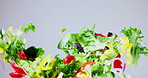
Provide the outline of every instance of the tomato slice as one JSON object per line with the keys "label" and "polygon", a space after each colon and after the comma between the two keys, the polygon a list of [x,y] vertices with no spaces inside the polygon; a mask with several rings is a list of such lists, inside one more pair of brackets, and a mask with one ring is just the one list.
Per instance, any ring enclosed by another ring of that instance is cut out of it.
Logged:
{"label": "tomato slice", "polygon": [[107,36],[97,33],[95,33],[95,35],[103,37],[107,37]]}
{"label": "tomato slice", "polygon": [[123,67],[122,68],[122,63],[119,59],[115,59],[117,60],[114,60],[114,65],[113,63],[114,67],[114,68],[118,68],[122,69]]}
{"label": "tomato slice", "polygon": [[64,64],[69,64],[73,59],[74,61],[75,57],[71,55],[67,56],[66,56],[64,60]]}
{"label": "tomato slice", "polygon": [[20,68],[16,63],[14,60],[10,62],[11,67],[15,70],[15,72],[23,75],[27,75],[27,74],[24,69]]}
{"label": "tomato slice", "polygon": [[14,72],[8,74],[13,78],[22,78],[23,76],[24,75]]}
{"label": "tomato slice", "polygon": [[23,50],[19,51],[18,55],[20,58],[20,59],[24,60],[28,60]]}

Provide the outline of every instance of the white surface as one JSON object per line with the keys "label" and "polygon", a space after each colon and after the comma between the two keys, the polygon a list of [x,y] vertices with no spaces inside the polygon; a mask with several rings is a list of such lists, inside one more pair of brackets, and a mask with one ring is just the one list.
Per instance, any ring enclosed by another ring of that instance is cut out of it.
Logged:
{"label": "white surface", "polygon": [[[47,53],[45,54],[52,54],[54,55],[60,52],[63,57],[65,55],[59,50],[56,47],[59,41],[63,36],[64,35],[59,34],[61,28],[72,26],[71,27],[67,32],[79,32],[79,31],[83,26],[87,26],[89,28],[95,24],[97,24],[95,31],[100,32],[106,35],[108,31],[111,31],[118,34],[119,36],[123,36],[118,32],[124,27],[137,27],[142,30],[144,36],[145,35],[144,41],[147,45],[148,43],[148,34],[147,36],[148,30],[147,32],[148,26],[148,1],[146,0],[93,0],[43,0],[0,0],[0,28],[6,28],[10,26],[15,26],[13,27],[17,28],[21,25],[25,25],[31,22],[36,25],[37,28],[36,33],[30,33],[26,35],[26,33],[24,36],[27,40],[27,47],[31,46],[29,45],[34,45],[39,47],[43,47]],[[148,57],[142,57],[140,60],[139,64],[136,69],[133,69],[130,65],[126,71],[126,72],[132,74],[134,78],[147,78],[148,67]],[[5,64],[6,71],[5,72],[3,71],[1,65],[0,68],[0,78],[10,78],[8,74],[9,73],[13,71],[8,64]]]}

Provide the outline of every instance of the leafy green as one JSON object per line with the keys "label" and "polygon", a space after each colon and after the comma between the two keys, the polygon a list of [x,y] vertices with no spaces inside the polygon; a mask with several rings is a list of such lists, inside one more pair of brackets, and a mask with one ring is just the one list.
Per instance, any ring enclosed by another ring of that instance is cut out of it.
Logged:
{"label": "leafy green", "polygon": [[77,33],[69,33],[65,35],[63,39],[59,42],[58,47],[60,49],[64,50],[66,52],[69,50],[75,49],[74,48],[73,44],[76,43],[77,43],[77,38],[76,40],[77,36]]}
{"label": "leafy green", "polygon": [[3,41],[5,40],[0,39],[0,47],[4,49],[7,49],[8,47],[8,45]]}
{"label": "leafy green", "polygon": [[32,61],[36,60],[35,59],[35,58],[40,57],[41,59],[44,53],[44,50],[41,48],[37,48],[34,46],[32,46],[28,48],[25,50],[25,53],[28,59]]}
{"label": "leafy green", "polygon": [[85,27],[83,27],[78,35],[78,41],[84,49],[85,52],[95,50],[102,48],[102,50],[105,46],[105,44],[99,43],[101,42],[96,39],[93,31],[88,29]]}
{"label": "leafy green", "polygon": [[144,54],[142,53],[147,51],[145,50],[147,49],[145,45],[142,41],[142,38],[145,36],[141,36],[142,33],[140,29],[130,27],[129,29],[125,28],[121,31],[130,41],[131,44],[132,42],[133,46],[131,50],[131,54],[133,58],[133,64],[136,65],[138,64],[138,61],[140,57],[140,54]]}
{"label": "leafy green", "polygon": [[61,33],[65,32],[68,28],[63,28],[62,30],[61,28]]}
{"label": "leafy green", "polygon": [[34,32],[35,32],[36,27],[31,23],[29,23],[28,26],[22,26],[19,28],[25,32],[25,33],[31,30]]}
{"label": "leafy green", "polygon": [[91,29],[92,31],[93,33],[95,28],[96,28],[96,24],[94,24]]}
{"label": "leafy green", "polygon": [[3,39],[4,36],[3,29],[0,29],[0,39]]}

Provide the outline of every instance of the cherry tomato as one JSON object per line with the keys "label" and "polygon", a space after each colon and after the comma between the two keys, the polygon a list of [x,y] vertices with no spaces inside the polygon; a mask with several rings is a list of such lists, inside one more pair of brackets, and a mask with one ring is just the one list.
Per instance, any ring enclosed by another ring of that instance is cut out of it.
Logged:
{"label": "cherry tomato", "polygon": [[66,56],[64,60],[64,64],[69,64],[73,59],[74,61],[75,57],[71,55],[67,56]]}
{"label": "cherry tomato", "polygon": [[97,33],[95,33],[95,35],[103,37],[107,37],[107,36]]}
{"label": "cherry tomato", "polygon": [[20,58],[20,59],[24,60],[28,60],[23,50],[19,51],[18,55]]}

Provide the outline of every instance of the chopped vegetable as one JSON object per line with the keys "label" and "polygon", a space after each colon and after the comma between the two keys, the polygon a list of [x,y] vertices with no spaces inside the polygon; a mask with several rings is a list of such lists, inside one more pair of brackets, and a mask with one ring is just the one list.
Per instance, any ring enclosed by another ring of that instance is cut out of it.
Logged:
{"label": "chopped vegetable", "polygon": [[70,55],[68,56],[66,56],[64,60],[64,64],[69,64],[73,59],[74,61],[75,57]]}
{"label": "chopped vegetable", "polygon": [[97,33],[95,33],[96,36],[104,37],[108,37],[107,36]]}
{"label": "chopped vegetable", "polygon": [[24,52],[22,51],[23,50],[19,51],[18,55],[20,58],[20,59],[24,60],[28,60]]}
{"label": "chopped vegetable", "polygon": [[17,72],[13,72],[8,74],[13,78],[22,78],[23,76],[23,74],[15,73]]}

